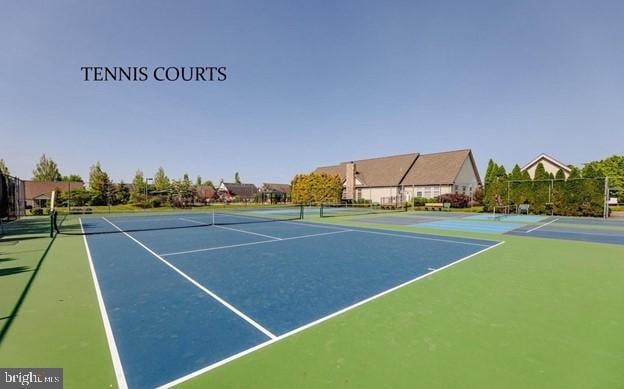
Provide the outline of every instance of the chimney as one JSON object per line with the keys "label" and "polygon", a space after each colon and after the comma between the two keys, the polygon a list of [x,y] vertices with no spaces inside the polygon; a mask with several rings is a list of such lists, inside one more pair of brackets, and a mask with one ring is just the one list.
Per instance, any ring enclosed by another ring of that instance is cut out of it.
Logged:
{"label": "chimney", "polygon": [[350,200],[355,200],[355,164],[353,161],[346,164],[346,176],[345,181],[346,179],[345,186],[346,186],[345,191],[345,199]]}

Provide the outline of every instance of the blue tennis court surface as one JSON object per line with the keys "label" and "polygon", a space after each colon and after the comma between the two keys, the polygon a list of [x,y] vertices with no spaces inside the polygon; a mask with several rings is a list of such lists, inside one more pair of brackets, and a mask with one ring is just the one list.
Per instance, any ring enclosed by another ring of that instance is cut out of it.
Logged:
{"label": "blue tennis court surface", "polygon": [[524,226],[528,223],[535,223],[548,218],[547,216],[531,215],[510,215],[496,218],[490,213],[484,213],[456,219],[449,218],[444,220],[440,220],[422,223],[412,224],[414,226],[444,230],[497,234],[503,234]]}
{"label": "blue tennis court surface", "polygon": [[624,245],[624,223],[617,221],[594,219],[586,219],[558,217],[549,217],[543,224],[524,226],[508,233],[514,235],[578,241],[600,243],[617,244]]}
{"label": "blue tennis court surface", "polygon": [[548,218],[548,216],[536,215],[513,215],[515,214],[504,216],[498,215],[500,219],[495,219],[493,213],[482,213],[476,215],[468,217],[464,219],[477,220],[498,220],[506,222],[515,223],[534,223],[539,222]]}
{"label": "blue tennis court surface", "polygon": [[412,225],[414,226],[437,229],[443,230],[475,232],[479,233],[502,234],[520,227],[518,224],[499,221],[486,221],[459,219],[449,219],[447,220],[443,220],[431,222],[414,224]]}
{"label": "blue tennis court surface", "polygon": [[85,237],[104,308],[111,331],[109,342],[120,384],[135,388],[166,386],[181,382],[198,370],[206,371],[242,354],[271,343],[404,284],[495,246],[500,242],[419,234],[399,233],[368,229],[360,229],[287,221],[220,226],[203,226],[202,216],[191,216],[179,223],[197,222],[200,227],[137,231],[142,227],[153,228],[160,220],[135,217],[89,218],[82,220],[84,231],[103,232]]}

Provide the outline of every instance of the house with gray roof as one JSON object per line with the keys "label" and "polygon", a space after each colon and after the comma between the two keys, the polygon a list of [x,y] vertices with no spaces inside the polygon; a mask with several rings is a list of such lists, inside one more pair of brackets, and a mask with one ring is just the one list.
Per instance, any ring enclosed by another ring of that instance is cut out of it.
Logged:
{"label": "house with gray roof", "polygon": [[471,196],[477,188],[481,186],[481,180],[471,149],[460,150],[428,154],[414,153],[343,162],[337,165],[319,167],[314,172],[340,176],[343,181],[343,200],[348,201],[368,200],[374,203],[398,205],[415,197],[433,198],[445,193],[460,193]]}

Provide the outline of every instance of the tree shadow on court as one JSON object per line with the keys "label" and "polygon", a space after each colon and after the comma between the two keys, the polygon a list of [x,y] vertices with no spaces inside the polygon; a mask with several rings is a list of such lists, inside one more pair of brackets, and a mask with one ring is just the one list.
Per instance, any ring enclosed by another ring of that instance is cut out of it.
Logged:
{"label": "tree shadow on court", "polygon": [[31,271],[31,268],[30,268],[26,266],[17,266],[15,267],[8,268],[2,269],[0,269],[0,277],[13,275],[16,274]]}
{"label": "tree shadow on court", "polygon": [[[53,238],[49,240],[48,244],[38,261],[36,266],[33,268],[25,266],[18,266],[4,269],[0,269],[0,276],[8,276],[26,272],[32,272],[32,274],[27,282],[14,307],[10,314],[5,318],[6,320],[0,331],[0,345],[1,345],[20,309],[41,267],[43,262],[56,238]],[[20,238],[19,236],[15,236],[16,240]],[[5,237],[3,237],[1,241],[5,239]]]}

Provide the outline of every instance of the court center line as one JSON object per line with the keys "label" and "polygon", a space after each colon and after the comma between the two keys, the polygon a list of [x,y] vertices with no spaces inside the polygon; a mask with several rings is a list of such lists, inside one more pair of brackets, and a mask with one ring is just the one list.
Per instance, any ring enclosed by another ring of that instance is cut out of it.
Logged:
{"label": "court center line", "polygon": [[248,234],[255,235],[259,236],[276,240],[282,240],[282,238],[280,238],[264,234],[249,231],[228,227],[222,226],[214,224],[207,224],[202,222],[187,218],[178,218],[181,220],[190,222],[202,225],[215,227],[227,230],[235,231]]}
{"label": "court center line", "polygon": [[558,218],[551,221],[538,226],[527,231],[524,233],[529,233],[539,229],[555,222],[560,219]]}
{"label": "court center line", "polygon": [[203,374],[225,364],[291,336],[330,319],[381,297],[404,287],[417,281],[432,275],[487,251],[495,248],[505,243],[505,241],[500,241],[495,244],[436,269],[372,296],[312,322],[285,333],[275,338],[262,343],[233,355],[220,361],[207,366],[203,368],[160,386],[159,389],[164,389],[173,387],[193,378]]}
{"label": "court center line", "polygon": [[147,251],[197,287],[229,309],[234,313],[253,326],[271,339],[275,339],[277,335],[275,335],[255,321],[222,298],[210,290],[205,287],[169,262],[163,258],[141,242],[127,233],[111,222],[104,216],[103,219]]}
{"label": "court center line", "polygon": [[199,252],[219,250],[231,248],[263,244],[279,242],[300,239],[315,237],[320,236],[330,235],[355,231],[350,229],[342,229],[344,230],[322,233],[305,235],[285,238],[261,241],[230,245],[213,247],[207,248],[176,252],[159,254],[164,257],[171,256],[194,253]]}
{"label": "court center line", "polygon": [[114,369],[117,381],[117,384],[120,389],[127,389],[128,387],[125,376],[119,353],[117,348],[112,329],[105,305],[92,258],[86,235],[82,223],[82,219],[79,219],[81,229],[89,263],[90,270],[95,288],[98,303],[102,319]]}

